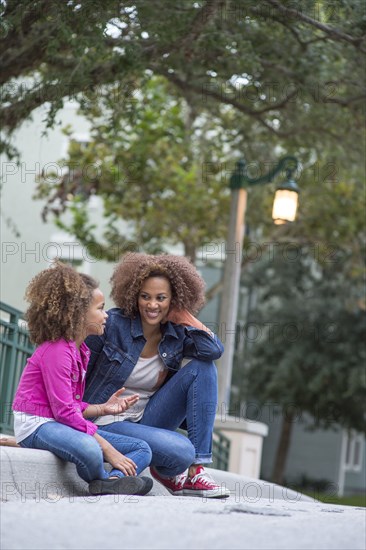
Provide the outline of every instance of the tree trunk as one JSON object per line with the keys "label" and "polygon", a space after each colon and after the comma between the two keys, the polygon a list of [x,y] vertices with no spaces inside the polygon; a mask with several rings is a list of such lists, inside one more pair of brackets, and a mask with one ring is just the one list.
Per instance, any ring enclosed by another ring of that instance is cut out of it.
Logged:
{"label": "tree trunk", "polygon": [[284,479],[284,474],[288,452],[290,444],[294,417],[294,412],[290,410],[285,410],[287,411],[283,411],[283,417],[282,426],[279,443],[277,449],[276,457],[272,475],[272,481],[280,485],[283,485]]}
{"label": "tree trunk", "polygon": [[190,260],[193,265],[195,265],[196,259],[196,255],[197,249],[196,251],[196,246],[190,242],[184,242],[184,254],[186,258]]}

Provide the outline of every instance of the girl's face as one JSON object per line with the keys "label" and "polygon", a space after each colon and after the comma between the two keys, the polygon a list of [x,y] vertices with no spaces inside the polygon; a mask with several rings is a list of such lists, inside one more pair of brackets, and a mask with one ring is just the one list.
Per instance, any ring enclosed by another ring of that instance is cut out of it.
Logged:
{"label": "girl's face", "polygon": [[140,290],[138,298],[138,307],[143,326],[157,326],[166,321],[166,318],[169,312],[172,296],[171,288],[169,280],[166,277],[154,276],[145,280]]}
{"label": "girl's face", "polygon": [[86,315],[85,324],[85,337],[91,335],[102,335],[104,331],[105,326],[108,316],[104,309],[105,301],[104,296],[101,290],[98,288],[92,291],[92,300]]}

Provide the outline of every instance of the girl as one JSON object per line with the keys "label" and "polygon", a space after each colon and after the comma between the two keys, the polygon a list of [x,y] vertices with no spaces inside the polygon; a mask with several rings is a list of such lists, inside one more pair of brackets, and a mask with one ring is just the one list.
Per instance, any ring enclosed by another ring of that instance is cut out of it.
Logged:
{"label": "girl", "polygon": [[[31,340],[38,346],[25,367],[13,402],[15,438],[22,447],[49,450],[60,458],[74,463],[80,477],[88,483],[90,494],[145,494],[152,488],[152,479],[137,476],[151,461],[151,451],[148,445],[143,441],[100,430],[89,418],[99,415],[123,413],[139,401],[136,394],[121,399],[123,388],[116,390],[104,404],[90,405],[82,400],[85,384],[85,376],[90,353],[83,340],[89,335],[103,335],[108,314],[104,311],[104,296],[94,279],[60,263],[56,263],[53,267],[44,270],[31,281],[26,292],[26,299],[31,303],[26,314]],[[113,467],[109,473],[104,469],[104,460]]]}
{"label": "girl", "polygon": [[[112,290],[111,295],[118,307],[110,310],[104,334],[86,339],[91,351],[87,379],[86,396],[95,403],[102,403],[122,385],[126,387],[126,395],[131,396],[137,391],[141,399],[125,412],[98,418],[96,422],[104,431],[138,437],[148,442],[152,451],[151,474],[173,494],[222,498],[230,495],[225,487],[220,487],[205,470],[204,465],[212,462],[212,436],[217,403],[217,372],[213,361],[221,356],[223,347],[219,339],[193,315],[204,303],[204,282],[192,264],[184,257],[165,255],[155,256],[137,253],[125,254],[112,275]],[[188,428],[188,439],[174,431],[183,424]]]}

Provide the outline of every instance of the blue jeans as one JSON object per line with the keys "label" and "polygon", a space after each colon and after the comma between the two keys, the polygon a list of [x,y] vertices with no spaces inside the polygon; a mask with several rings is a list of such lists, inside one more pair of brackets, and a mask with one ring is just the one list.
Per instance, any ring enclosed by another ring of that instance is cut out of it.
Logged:
{"label": "blue jeans", "polygon": [[[107,479],[112,476],[125,477],[119,469],[112,469],[109,473],[105,470],[102,450],[96,439],[92,436],[63,424],[56,422],[48,422],[41,425],[30,435],[19,443],[23,447],[41,449],[50,451],[60,458],[75,464],[79,476],[88,483],[96,479]],[[135,462],[137,476],[150,464],[152,453],[147,443],[134,438],[122,436],[99,429],[97,433],[111,444],[117,450]]]}
{"label": "blue jeans", "polygon": [[[140,438],[148,443],[152,451],[152,458],[151,465],[157,468],[162,475],[172,476],[182,472],[192,464],[212,463],[212,436],[217,404],[217,371],[214,363],[192,359],[166,382],[150,399],[145,409],[143,417],[139,423],[122,421],[103,426],[103,430]],[[173,431],[181,426],[184,420],[187,426],[188,439]]]}

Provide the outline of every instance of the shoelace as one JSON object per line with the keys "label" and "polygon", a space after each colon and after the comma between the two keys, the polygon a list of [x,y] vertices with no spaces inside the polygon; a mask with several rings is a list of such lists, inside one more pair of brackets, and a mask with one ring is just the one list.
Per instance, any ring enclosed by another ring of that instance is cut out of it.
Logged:
{"label": "shoelace", "polygon": [[180,487],[184,482],[186,478],[186,474],[182,473],[172,478],[170,478],[172,482],[175,486]]}
{"label": "shoelace", "polygon": [[196,481],[201,481],[204,485],[208,486],[209,485],[216,487],[218,487],[218,486],[207,472],[201,472],[197,474],[196,474],[191,480],[192,485],[196,483]]}

